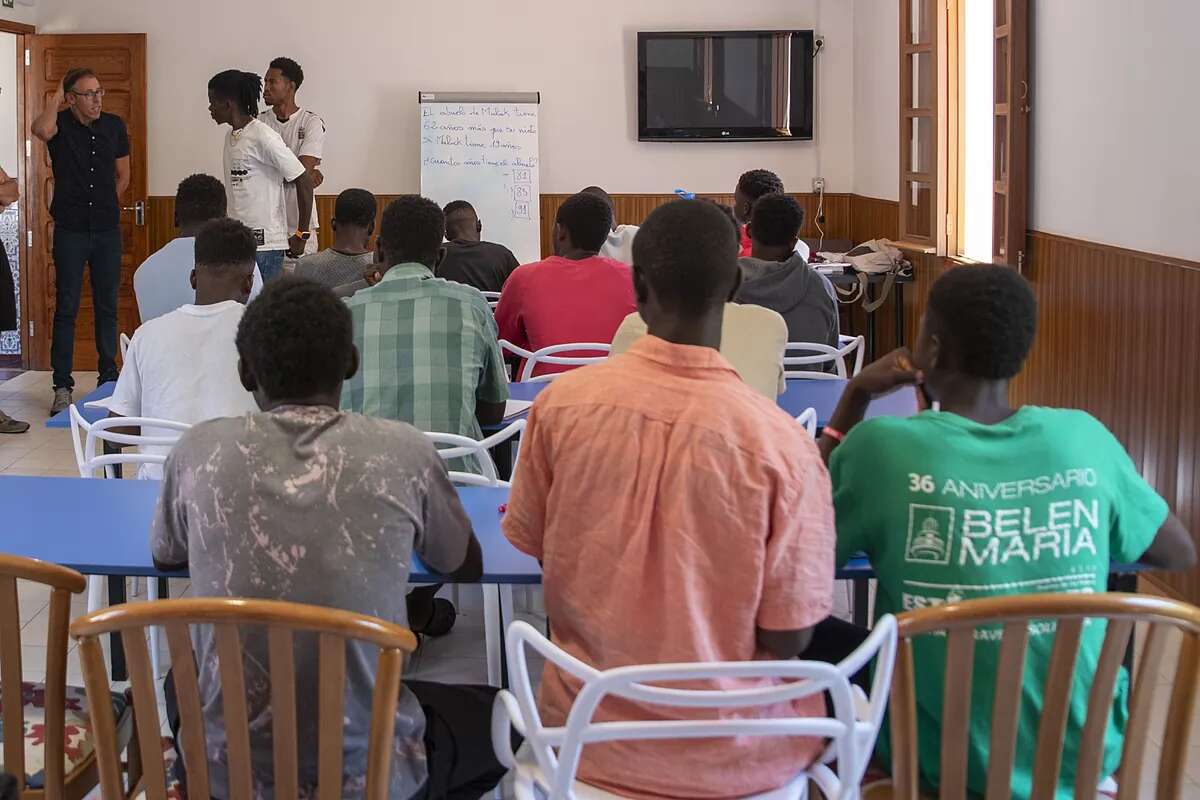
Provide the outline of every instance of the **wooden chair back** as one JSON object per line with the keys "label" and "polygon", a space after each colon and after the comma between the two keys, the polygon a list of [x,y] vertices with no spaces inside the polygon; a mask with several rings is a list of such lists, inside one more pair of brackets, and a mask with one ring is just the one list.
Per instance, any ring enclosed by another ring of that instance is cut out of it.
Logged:
{"label": "wooden chair back", "polygon": [[3,769],[16,777],[18,796],[34,796],[26,791],[25,780],[26,773],[22,687],[22,655],[21,626],[17,580],[23,580],[50,587],[49,621],[46,645],[44,786],[37,796],[64,797],[64,767],[66,670],[68,646],[67,634],[70,617],[70,595],[81,593],[87,587],[84,576],[70,569],[36,560],[8,555],[0,555],[0,698],[3,708],[0,720],[6,733],[3,743]]}
{"label": "wooden chair back", "polygon": [[1129,700],[1129,718],[1123,747],[1118,799],[1131,800],[1137,796],[1145,768],[1152,699],[1170,630],[1179,629],[1182,639],[1167,718],[1155,797],[1165,800],[1181,798],[1188,783],[1185,773],[1191,720],[1195,709],[1200,659],[1200,607],[1141,594],[1057,594],[996,596],[906,612],[897,617],[900,639],[891,694],[891,724],[893,797],[915,800],[920,797],[913,637],[932,632],[946,632],[946,661],[941,734],[940,799],[967,797],[967,754],[976,627],[1003,624],[997,665],[985,797],[989,800],[1010,799],[1030,621],[1054,620],[1057,624],[1043,690],[1044,701],[1036,741],[1019,744],[1035,748],[1032,800],[1052,800],[1057,794],[1077,654],[1086,620],[1109,621],[1092,681],[1078,751],[1074,797],[1094,797],[1101,778],[1105,732],[1122,661],[1138,623],[1146,624],[1146,637]]}
{"label": "wooden chair back", "polygon": [[[268,641],[275,793],[280,798],[298,797],[297,721],[294,652],[295,632],[316,633],[319,641],[318,754],[318,799],[340,798],[343,784],[343,719],[347,641],[360,641],[379,647],[368,748],[365,800],[387,800],[397,703],[404,655],[416,649],[416,639],[408,629],[371,617],[342,610],[276,601],[229,598],[201,598],[118,605],[74,620],[69,632],[78,640],[98,754],[103,798],[122,797],[116,734],[111,705],[96,701],[109,695],[100,635],[119,631],[125,649],[148,800],[166,800],[167,778],[163,763],[155,686],[143,629],[159,625],[166,629],[181,722],[181,745],[187,767],[189,796],[210,797],[207,752],[196,665],[188,626],[196,624],[212,625],[218,656],[226,737],[230,800],[250,800],[253,795],[248,718],[240,627],[266,627]],[[314,744],[305,742],[305,750],[312,753]]]}

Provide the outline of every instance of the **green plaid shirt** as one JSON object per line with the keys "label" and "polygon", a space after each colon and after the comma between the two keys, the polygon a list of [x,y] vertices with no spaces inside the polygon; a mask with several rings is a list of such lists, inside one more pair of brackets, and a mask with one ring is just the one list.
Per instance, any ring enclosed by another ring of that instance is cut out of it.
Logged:
{"label": "green plaid shirt", "polygon": [[406,263],[392,267],[377,285],[359,291],[345,301],[352,312],[355,342],[362,362],[357,374],[344,384],[341,405],[344,410],[410,423],[422,431],[452,433],[479,439],[483,437],[475,414],[476,402],[502,403],[509,397],[503,358],[498,344],[496,323],[484,297],[472,287],[437,278],[422,264]]}

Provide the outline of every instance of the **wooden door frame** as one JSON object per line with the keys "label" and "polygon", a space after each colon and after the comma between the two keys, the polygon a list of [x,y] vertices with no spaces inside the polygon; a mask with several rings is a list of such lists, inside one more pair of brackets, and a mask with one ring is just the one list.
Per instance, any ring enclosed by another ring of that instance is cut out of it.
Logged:
{"label": "wooden door frame", "polygon": [[[22,324],[18,333],[20,341],[20,364],[23,369],[31,368],[30,348],[32,344],[29,334],[30,305],[28,284],[31,249],[28,243],[29,233],[27,209],[29,196],[27,155],[21,152],[17,161],[17,177],[20,195],[18,218],[18,260],[20,273],[18,291],[18,305]],[[17,60],[17,120],[19,131],[18,142],[28,138],[29,132],[24,130],[27,103],[24,54],[27,47],[25,37],[36,33],[36,26],[0,19],[0,31],[15,34],[17,38],[16,56]]]}

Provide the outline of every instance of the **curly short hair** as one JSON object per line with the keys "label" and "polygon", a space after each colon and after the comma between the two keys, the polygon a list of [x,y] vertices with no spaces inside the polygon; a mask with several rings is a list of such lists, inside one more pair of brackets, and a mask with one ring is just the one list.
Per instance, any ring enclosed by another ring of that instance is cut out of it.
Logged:
{"label": "curly short hair", "polygon": [[783,182],[776,173],[763,169],[756,169],[745,172],[741,175],[737,184],[737,189],[752,201],[769,194],[779,194],[785,191]]}
{"label": "curly short hair", "polygon": [[566,230],[574,246],[587,251],[599,251],[603,246],[612,228],[613,218],[613,208],[605,198],[589,192],[580,192],[568,198],[558,209],[555,221]]}
{"label": "curly short hair", "polygon": [[374,224],[377,212],[377,204],[375,196],[369,191],[359,188],[352,188],[342,191],[336,198],[333,218],[340,224],[348,224],[368,228]]}
{"label": "curly short hair", "polygon": [[195,265],[199,267],[243,267],[247,272],[254,266],[257,249],[255,237],[252,231],[240,221],[229,218],[218,218],[206,222],[196,234],[194,249]]}
{"label": "curly short hair", "polygon": [[416,195],[402,195],[393,200],[384,210],[381,221],[379,235],[385,250],[394,263],[414,262],[423,264],[432,268],[436,263],[445,233],[445,217],[440,207],[429,199]]}
{"label": "curly short hair", "polygon": [[972,376],[987,379],[1008,379],[1018,374],[1033,344],[1036,329],[1037,309],[1036,299],[1027,281],[1010,267],[985,265],[953,268],[942,274],[933,284],[929,293],[926,320],[931,332],[938,335],[948,355],[951,367]]}
{"label": "curly short hair", "polygon": [[352,318],[348,307],[328,288],[313,281],[289,275],[283,275],[267,283],[256,299],[249,304],[238,327],[236,342],[238,353],[255,377],[261,390],[271,399],[300,398],[334,390],[345,379],[353,358]]}
{"label": "curly short hair", "polygon": [[633,262],[638,274],[653,290],[658,301],[664,306],[683,313],[696,314],[726,302],[737,277],[739,242],[737,228],[717,204],[684,200],[676,200],[656,208],[646,219],[633,242]]}
{"label": "curly short hair", "polygon": [[177,223],[181,226],[204,222],[225,216],[227,208],[227,197],[224,185],[221,181],[210,175],[198,173],[187,177],[178,184],[175,200],[175,215]]}
{"label": "curly short hair", "polygon": [[304,81],[304,72],[300,65],[293,59],[286,57],[277,57],[272,60],[269,65],[269,69],[278,69],[285,78],[294,83],[298,90]]}
{"label": "curly short hair", "polygon": [[769,246],[782,246],[791,244],[799,235],[804,219],[804,210],[794,198],[786,194],[776,193],[763,196],[753,203],[749,225],[749,235],[753,240]]}

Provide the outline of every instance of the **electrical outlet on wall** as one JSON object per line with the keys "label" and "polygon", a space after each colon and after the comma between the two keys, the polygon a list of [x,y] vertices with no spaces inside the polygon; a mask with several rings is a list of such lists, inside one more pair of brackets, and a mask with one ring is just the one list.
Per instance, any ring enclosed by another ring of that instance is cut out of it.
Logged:
{"label": "electrical outlet on wall", "polygon": [[814,177],[812,180],[812,189],[813,193],[818,194],[824,193],[825,189],[825,179],[822,177]]}

